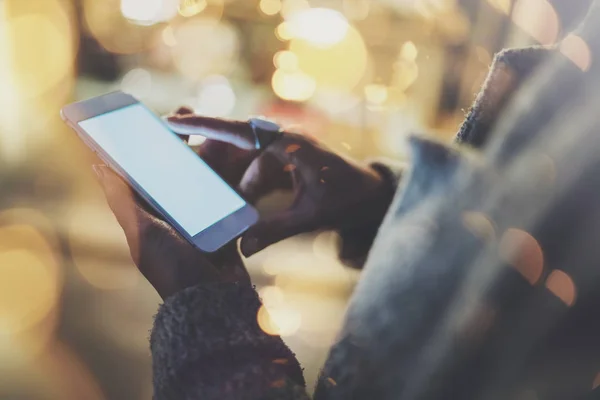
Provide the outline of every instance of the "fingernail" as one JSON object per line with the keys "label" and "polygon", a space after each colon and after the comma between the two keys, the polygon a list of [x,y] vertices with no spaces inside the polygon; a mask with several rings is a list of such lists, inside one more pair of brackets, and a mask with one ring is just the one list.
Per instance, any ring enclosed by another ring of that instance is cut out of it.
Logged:
{"label": "fingernail", "polygon": [[104,168],[100,165],[92,165],[92,168],[93,170],[96,174],[99,179],[102,179],[104,176]]}

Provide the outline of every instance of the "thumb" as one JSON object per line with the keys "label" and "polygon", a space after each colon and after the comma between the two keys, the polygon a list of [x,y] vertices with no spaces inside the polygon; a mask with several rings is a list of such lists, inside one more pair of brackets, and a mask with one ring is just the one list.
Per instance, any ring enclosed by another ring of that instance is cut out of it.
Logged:
{"label": "thumb", "polygon": [[312,230],[312,225],[309,218],[307,218],[301,213],[292,209],[261,220],[247,231],[242,237],[240,246],[242,254],[246,257],[250,257],[269,246],[292,236]]}

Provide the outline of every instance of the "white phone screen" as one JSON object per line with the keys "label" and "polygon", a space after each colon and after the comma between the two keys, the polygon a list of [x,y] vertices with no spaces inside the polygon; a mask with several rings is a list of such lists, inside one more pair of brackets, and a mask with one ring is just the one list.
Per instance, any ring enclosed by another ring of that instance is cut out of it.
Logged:
{"label": "white phone screen", "polygon": [[150,111],[139,103],[79,122],[79,124],[96,143],[192,237],[245,206],[245,201],[230,187],[203,161],[173,133]]}

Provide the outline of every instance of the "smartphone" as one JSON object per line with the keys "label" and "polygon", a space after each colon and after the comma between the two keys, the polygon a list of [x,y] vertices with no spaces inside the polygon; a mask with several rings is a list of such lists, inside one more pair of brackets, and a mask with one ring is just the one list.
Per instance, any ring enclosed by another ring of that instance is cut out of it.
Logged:
{"label": "smartphone", "polygon": [[168,222],[184,237],[203,252],[214,252],[238,237],[258,220],[258,212],[249,204],[212,169],[157,116],[135,98],[122,92],[116,92],[65,106],[61,111],[61,117],[102,160],[117,173]]}

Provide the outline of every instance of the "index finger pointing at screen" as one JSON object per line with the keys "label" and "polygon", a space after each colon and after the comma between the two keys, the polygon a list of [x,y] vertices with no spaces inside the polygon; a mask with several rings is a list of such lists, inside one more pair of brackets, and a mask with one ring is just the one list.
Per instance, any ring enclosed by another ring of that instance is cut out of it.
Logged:
{"label": "index finger pointing at screen", "polygon": [[170,128],[176,133],[186,135],[200,135],[210,139],[229,143],[241,149],[248,150],[255,150],[255,138],[251,127],[247,122],[225,120],[194,115],[175,115],[168,118],[167,122]]}

